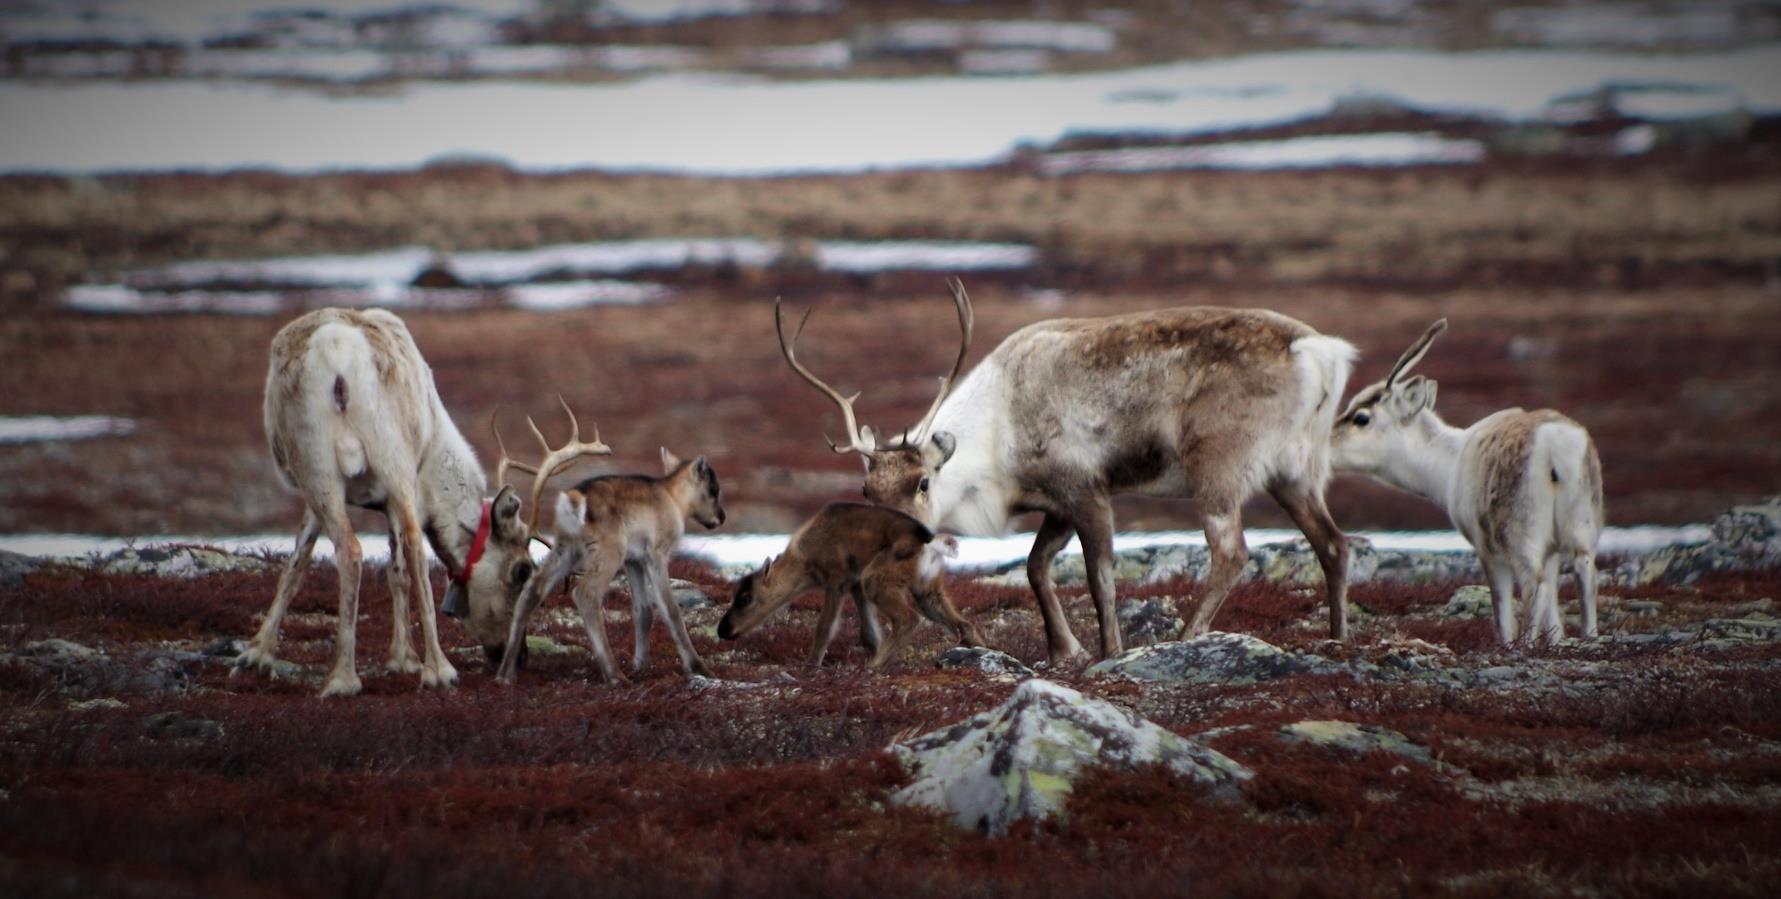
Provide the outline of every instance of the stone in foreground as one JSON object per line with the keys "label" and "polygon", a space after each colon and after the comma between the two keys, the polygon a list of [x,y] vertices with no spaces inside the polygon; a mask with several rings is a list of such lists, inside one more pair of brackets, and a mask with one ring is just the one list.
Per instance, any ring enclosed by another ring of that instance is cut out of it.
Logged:
{"label": "stone in foreground", "polygon": [[1060,812],[1079,776],[1092,766],[1130,767],[1160,763],[1208,788],[1213,796],[1235,797],[1237,784],[1254,776],[1250,770],[1219,753],[1177,735],[1112,704],[1039,678],[1023,682],[1002,706],[953,725],[892,746],[891,751],[914,776],[914,782],[893,795],[892,802],[934,809],[948,814],[958,825],[998,835],[1020,818],[1046,819]]}
{"label": "stone in foreground", "polygon": [[985,647],[952,647],[942,652],[936,660],[935,666],[942,669],[951,668],[973,669],[993,676],[1011,676],[1015,678],[1025,678],[1034,676],[1035,672],[1018,659],[1003,652]]}
{"label": "stone in foreground", "polygon": [[1116,675],[1139,681],[1236,685],[1250,684],[1311,671],[1326,664],[1321,657],[1289,653],[1253,636],[1233,633],[1212,632],[1193,639],[1131,649],[1093,665],[1088,670],[1089,676],[1100,677]]}

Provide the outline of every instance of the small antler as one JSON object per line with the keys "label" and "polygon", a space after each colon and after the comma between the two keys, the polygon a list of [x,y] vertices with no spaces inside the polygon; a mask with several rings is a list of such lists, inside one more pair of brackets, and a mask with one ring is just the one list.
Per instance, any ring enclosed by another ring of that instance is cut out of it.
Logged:
{"label": "small antler", "polygon": [[501,434],[498,429],[498,416],[501,408],[497,406],[491,413],[489,425],[501,456],[496,464],[494,483],[497,492],[505,484],[508,470],[512,469],[535,475],[539,469],[512,459],[509,455]]}
{"label": "small antler", "polygon": [[1400,376],[1416,365],[1428,351],[1434,339],[1446,329],[1448,324],[1446,319],[1442,318],[1433,323],[1398,360],[1384,382],[1385,387],[1388,391]]}
{"label": "small antler", "polygon": [[[568,441],[562,446],[554,450],[531,417],[527,416],[527,424],[545,452],[544,460],[534,469],[528,469],[535,475],[530,497],[530,512],[528,520],[528,529],[535,533],[542,494],[546,481],[568,467],[570,463],[583,456],[600,455],[611,455],[611,449],[601,441],[596,426],[593,438],[590,442],[582,442],[579,437],[579,424],[575,415],[560,393],[559,402],[571,423],[572,430]],[[510,467],[521,468],[518,464],[510,463]]]}
{"label": "small antler", "polygon": [[835,402],[843,414],[849,445],[843,446],[825,437],[834,453],[841,454],[852,452],[869,456],[876,447],[875,440],[869,428],[861,428],[857,423],[852,403],[861,395],[857,392],[849,397],[845,397],[812,373],[795,357],[795,345],[813,311],[806,310],[795,333],[789,342],[784,334],[782,300],[775,299],[775,321],[776,331],[783,356],[796,373],[815,388]]}
{"label": "small antler", "polygon": [[958,375],[969,350],[974,328],[974,312],[961,280],[955,277],[948,280],[958,316],[961,335],[959,351],[949,374],[939,379],[939,391],[928,411],[912,430],[905,432],[903,440],[905,445],[917,445],[926,440],[929,431],[952,387],[956,385]]}

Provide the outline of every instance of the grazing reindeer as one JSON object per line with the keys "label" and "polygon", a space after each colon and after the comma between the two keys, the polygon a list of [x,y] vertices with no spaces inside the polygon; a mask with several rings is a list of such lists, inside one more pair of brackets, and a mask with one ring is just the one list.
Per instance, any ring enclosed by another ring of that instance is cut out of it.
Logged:
{"label": "grazing reindeer", "polygon": [[874,609],[889,619],[890,636],[879,644],[868,666],[876,668],[897,655],[913,635],[917,612],[935,622],[955,629],[963,646],[982,646],[985,641],[976,625],[961,615],[944,591],[943,558],[957,556],[956,538],[936,538],[932,531],[911,516],[880,506],[855,503],[833,503],[823,508],[794,533],[785,552],[740,580],[732,604],[717,628],[720,639],[734,640],[754,629],[798,594],[820,587],[825,593],[809,663],[819,667],[839,625],[839,612],[845,597],[852,595],[864,630]]}
{"label": "grazing reindeer", "polygon": [[[709,675],[688,636],[678,604],[672,596],[667,570],[670,555],[685,531],[685,519],[690,517],[712,530],[726,519],[718,477],[704,456],[685,463],[663,447],[661,455],[665,476],[616,475],[591,478],[560,494],[556,506],[556,541],[531,583],[521,593],[507,628],[506,651],[496,675],[500,683],[513,684],[523,648],[527,621],[542,599],[553,594],[572,573],[580,578],[572,594],[587,631],[594,658],[605,682],[624,682],[607,644],[601,602],[614,576],[622,567],[633,598],[634,652],[631,674],[635,677],[647,668],[652,609],[663,614],[686,674]],[[536,510],[542,479],[534,487],[533,506]]]}
{"label": "grazing reindeer", "polygon": [[1557,605],[1557,582],[1561,560],[1571,559],[1578,580],[1584,638],[1596,636],[1595,549],[1603,521],[1602,476],[1598,454],[1585,428],[1555,411],[1513,409],[1497,412],[1464,429],[1445,424],[1433,409],[1438,384],[1419,375],[1403,379],[1404,374],[1421,360],[1447,323],[1437,320],[1400,358],[1385,379],[1358,392],[1332,429],[1333,464],[1339,471],[1355,471],[1433,501],[1445,509],[1454,525],[1474,546],[1490,585],[1498,635],[1505,645],[1517,639],[1512,587],[1518,586],[1525,605],[1522,632],[1555,642],[1563,637]]}
{"label": "grazing reindeer", "polygon": [[871,428],[856,425],[852,401],[814,376],[797,359],[776,305],[776,324],[783,354],[795,372],[838,405],[846,422],[848,444],[829,444],[836,453],[858,453],[865,459],[865,498],[912,514],[930,527],[949,525],[973,533],[1000,533],[1012,515],[1035,511],[1045,515],[1026,568],[1046,626],[1050,655],[1054,661],[1083,653],[1052,588],[1051,561],[1075,533],[1082,539],[1104,656],[1121,651],[1113,578],[1113,495],[1124,493],[1196,498],[1205,512],[1205,527],[1213,562],[1203,595],[1184,632],[1203,634],[1248,562],[1240,518],[1241,504],[1258,490],[1268,490],[1308,538],[1326,577],[1333,637],[1345,636],[1347,543],[1325,507],[1329,430],[1355,354],[1353,346],[1275,312],[1207,307],[1187,307],[1093,319],[1055,320],[1032,324],[1007,338],[961,382],[955,382],[969,347],[974,316],[963,288],[955,278],[950,284],[963,336],[954,365],[925,416],[896,443],[879,447]]}
{"label": "grazing reindeer", "polygon": [[[467,602],[473,610],[506,605],[531,575],[527,527],[518,520],[520,498],[508,487],[488,501],[479,462],[445,411],[428,368],[403,322],[389,312],[325,309],[306,314],[283,327],[273,339],[263,412],[271,453],[283,481],[304,497],[305,511],[293,554],[282,575],[270,611],[237,666],[272,669],[283,618],[305,572],[317,537],[325,532],[333,545],[340,586],[335,658],[321,695],[352,695],[362,688],[355,666],[355,631],[362,551],[347,515],[348,505],[383,511],[390,521],[390,580],[395,615],[388,670],[420,673],[423,686],[448,688],[458,677],[439,645],[422,535],[448,569],[451,580],[444,606],[449,610]],[[408,617],[411,596],[419,613],[425,645],[425,661],[415,660]],[[607,453],[597,442],[577,448],[576,453]]]}

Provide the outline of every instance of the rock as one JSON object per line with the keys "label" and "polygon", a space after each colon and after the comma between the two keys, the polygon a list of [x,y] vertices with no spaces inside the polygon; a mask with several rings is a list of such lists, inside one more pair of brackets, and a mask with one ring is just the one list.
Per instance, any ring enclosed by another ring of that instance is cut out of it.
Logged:
{"label": "rock", "polygon": [[83,701],[70,701],[66,707],[71,711],[88,711],[111,710],[127,708],[127,704],[117,699],[110,697],[102,697]]}
{"label": "rock", "polygon": [[245,651],[247,645],[247,641],[235,638],[224,637],[218,639],[202,650],[202,655],[214,658],[235,658]]}
{"label": "rock", "polygon": [[1288,742],[1307,743],[1359,753],[1383,751],[1425,763],[1434,761],[1428,749],[1410,741],[1398,732],[1382,727],[1335,720],[1307,720],[1284,726],[1280,730],[1280,736]]}
{"label": "rock", "polygon": [[717,603],[699,585],[680,579],[670,579],[670,587],[671,593],[678,606],[684,610],[715,607]]}
{"label": "rock", "polygon": [[538,634],[530,634],[525,637],[527,651],[532,655],[542,657],[565,655],[573,652],[574,648],[559,643],[547,636]]}
{"label": "rock", "polygon": [[1489,618],[1493,616],[1491,591],[1487,585],[1468,585],[1459,588],[1450,598],[1439,614],[1443,617],[1464,619]]}
{"label": "rock", "polygon": [[0,663],[10,663],[23,667],[59,693],[79,695],[106,695],[174,692],[184,689],[192,672],[200,666],[183,657],[198,655],[178,650],[149,650],[132,657],[119,657],[63,639],[52,638],[27,644],[15,653],[0,653]]}
{"label": "rock", "polygon": [[6,551],[0,550],[0,589],[13,589],[22,586],[26,577],[46,564],[47,560]]}
{"label": "rock", "polygon": [[57,657],[85,660],[101,657],[103,654],[98,651],[77,643],[59,638],[52,638],[33,642],[24,646],[21,654],[29,656],[50,658]]}
{"label": "rock", "polygon": [[192,545],[169,545],[160,547],[127,548],[100,558],[95,567],[101,572],[119,574],[150,574],[174,577],[189,578],[224,572],[257,572],[273,569],[273,564],[258,557],[234,554],[214,548]]}
{"label": "rock", "polygon": [[190,716],[180,711],[169,711],[149,715],[143,719],[144,731],[149,737],[157,739],[200,739],[221,737],[224,733],[222,725],[216,721]]}
{"label": "rock", "polygon": [[969,668],[993,675],[1010,676],[1017,678],[1028,678],[1034,676],[1034,671],[1018,659],[1001,651],[982,647],[953,647],[942,652],[935,662],[936,668]]}
{"label": "rock", "polygon": [[1736,506],[1719,516],[1712,525],[1713,542],[1728,551],[1753,561],[1781,553],[1781,496],[1775,496],[1756,504]]}
{"label": "rock", "polygon": [[1415,638],[1399,638],[1383,641],[1385,652],[1381,662],[1384,667],[1411,674],[1438,671],[1451,665],[1455,661],[1454,653],[1448,648]]}
{"label": "rock", "polygon": [[1208,788],[1215,797],[1236,797],[1237,784],[1254,776],[1251,771],[1221,754],[1179,736],[1114,705],[1045,680],[1033,679],[1023,682],[1005,703],[993,710],[889,748],[915,779],[892,796],[892,801],[947,813],[957,825],[999,835],[1018,819],[1046,819],[1061,811],[1079,775],[1094,766],[1125,768],[1159,763]]}
{"label": "rock", "polygon": [[1250,635],[1213,632],[1187,641],[1134,648],[1091,666],[1087,673],[1095,678],[1116,675],[1138,680],[1169,683],[1250,684],[1319,669],[1327,665],[1321,657],[1294,655]]}
{"label": "rock", "polygon": [[1142,601],[1130,598],[1118,600],[1116,612],[1125,639],[1136,645],[1148,645],[1173,639],[1180,630],[1182,623],[1174,602],[1165,598],[1154,598]]}

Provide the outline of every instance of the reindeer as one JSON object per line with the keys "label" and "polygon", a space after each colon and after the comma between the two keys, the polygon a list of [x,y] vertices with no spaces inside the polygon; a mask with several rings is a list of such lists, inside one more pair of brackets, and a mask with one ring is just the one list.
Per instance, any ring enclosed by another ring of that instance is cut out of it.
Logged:
{"label": "reindeer", "polygon": [[[423,687],[455,686],[458,676],[439,645],[422,535],[451,575],[444,609],[505,607],[531,575],[527,526],[519,521],[520,499],[506,486],[491,500],[477,459],[445,411],[428,368],[403,322],[390,312],[323,308],[283,326],[272,341],[263,413],[271,453],[282,480],[305,499],[305,510],[292,555],[281,576],[271,609],[236,666],[272,670],[282,620],[307,568],[317,536],[325,532],[333,545],[339,592],[335,657],[321,696],[353,695],[362,689],[355,662],[355,632],[362,551],[347,514],[348,505],[383,511],[390,521],[390,578],[394,625],[387,667],[391,672],[420,672]],[[409,629],[410,598],[420,613],[425,659],[417,662]],[[562,458],[610,452],[597,440],[565,448]],[[483,617],[473,615],[469,626],[488,646],[491,634]]]}
{"label": "reindeer", "polygon": [[944,591],[943,558],[957,556],[956,538],[936,538],[932,531],[913,517],[881,506],[856,503],[833,503],[823,508],[792,535],[786,552],[740,580],[730,608],[718,625],[718,637],[732,641],[753,630],[798,594],[820,587],[825,595],[808,664],[819,667],[839,625],[839,612],[845,597],[853,597],[863,630],[869,627],[874,610],[889,618],[890,635],[878,645],[868,667],[876,668],[895,657],[913,635],[917,612],[935,622],[955,629],[963,646],[982,646],[985,641],[976,625],[961,615]]}
{"label": "reindeer", "polygon": [[[634,650],[631,676],[638,676],[647,668],[652,609],[664,614],[685,674],[710,675],[690,641],[678,604],[672,596],[667,572],[669,557],[682,536],[688,516],[713,530],[726,520],[718,477],[704,456],[685,463],[665,448],[660,451],[665,476],[617,475],[592,478],[560,493],[556,505],[556,540],[535,576],[521,593],[507,625],[506,650],[497,672],[497,681],[512,685],[524,650],[524,635],[529,617],[542,599],[551,595],[573,574],[579,578],[572,596],[588,634],[591,650],[605,682],[624,683],[607,643],[601,602],[616,573],[623,569],[633,600]],[[533,508],[538,509],[540,481],[534,487]]]}
{"label": "reindeer", "polygon": [[853,401],[814,376],[794,355],[808,312],[789,342],[777,302],[776,327],[783,355],[797,374],[841,408],[849,442],[830,449],[864,458],[866,499],[909,513],[930,527],[947,525],[972,533],[1002,533],[1013,515],[1034,511],[1044,514],[1026,571],[1037,596],[1053,661],[1083,654],[1054,593],[1050,563],[1073,534],[1081,536],[1104,656],[1121,651],[1113,577],[1113,496],[1125,493],[1198,499],[1213,562],[1203,593],[1183,633],[1203,634],[1248,562],[1240,516],[1242,502],[1266,489],[1307,536],[1326,577],[1332,637],[1345,637],[1347,542],[1325,508],[1329,431],[1355,355],[1353,346],[1272,311],[1187,307],[1092,319],[1059,319],[1028,325],[1007,338],[962,381],[956,380],[970,345],[974,316],[962,283],[950,281],[962,335],[958,354],[926,415],[897,442],[881,447],[871,429],[856,424]]}
{"label": "reindeer", "polygon": [[1571,560],[1578,581],[1584,638],[1594,638],[1597,629],[1595,551],[1603,521],[1602,472],[1596,448],[1583,426],[1553,410],[1503,409],[1463,429],[1446,424],[1434,410],[1438,383],[1420,376],[1402,377],[1421,360],[1448,322],[1441,318],[1400,357],[1385,379],[1360,391],[1345,408],[1332,431],[1333,464],[1337,470],[1358,472],[1439,504],[1476,551],[1490,585],[1497,633],[1504,645],[1517,640],[1513,588],[1518,586],[1525,605],[1521,631],[1553,643],[1564,635],[1557,607],[1557,581],[1562,560]]}

